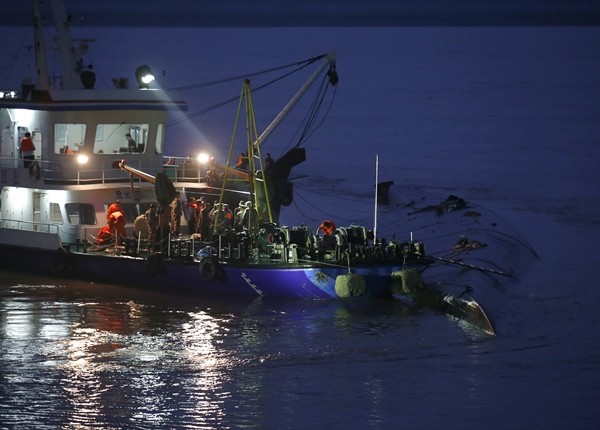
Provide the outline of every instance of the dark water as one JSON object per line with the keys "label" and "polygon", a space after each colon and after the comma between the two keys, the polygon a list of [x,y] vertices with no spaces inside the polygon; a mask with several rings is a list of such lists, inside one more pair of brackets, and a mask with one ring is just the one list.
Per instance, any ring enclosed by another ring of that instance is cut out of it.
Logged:
{"label": "dark water", "polygon": [[[532,330],[526,333],[488,338],[443,315],[398,300],[348,304],[336,302],[221,302],[192,297],[176,297],[129,288],[35,277],[3,271],[0,284],[0,428],[254,428],[462,428],[567,428],[592,428],[598,379],[594,374],[598,356],[580,356],[582,361],[573,366],[573,354],[555,353],[570,345],[564,339],[554,340]],[[573,393],[572,378],[583,384]]]}
{"label": "dark water", "polygon": [[[1,347],[2,389],[0,417],[4,426],[18,428],[76,428],[88,426],[149,428],[176,427],[203,428],[282,428],[321,423],[378,426],[390,420],[386,391],[394,386],[395,363],[418,360],[426,351],[402,351],[414,333],[412,326],[426,322],[415,317],[420,312],[400,303],[347,307],[334,303],[282,303],[240,302],[227,305],[195,298],[173,297],[110,286],[63,281],[47,284],[18,275],[5,274],[1,295]],[[429,322],[444,324],[443,317],[435,317]],[[338,414],[347,408],[353,416],[343,417]]]}
{"label": "dark water", "polygon": [[[293,189],[303,211],[323,219],[318,209],[335,203],[335,217],[343,206],[330,196],[372,192],[361,178],[372,174],[364,165],[378,150],[385,176],[410,189],[437,188],[477,202],[483,201],[512,222],[541,256],[532,271],[501,299],[502,312],[493,317],[499,336],[487,338],[450,318],[399,300],[358,304],[331,302],[228,302],[157,294],[133,289],[0,272],[0,429],[166,428],[249,429],[425,429],[596,429],[600,415],[600,341],[598,244],[600,240],[599,157],[600,113],[598,27],[574,28],[523,28],[273,29],[268,32],[237,29],[98,30],[94,61],[100,82],[126,73],[137,60],[138,44],[154,60],[153,67],[169,69],[167,87],[223,76],[223,70],[259,70],[333,47],[338,52],[341,81],[329,126],[320,128],[306,172],[322,200],[311,206],[299,197],[310,196],[299,180]],[[219,121],[212,118],[185,126],[194,138],[174,140],[184,147],[196,141],[199,133],[209,141],[229,143],[232,114]],[[287,91],[280,104],[261,97],[260,112],[279,111],[288,99]],[[0,43],[24,38],[12,29]],[[325,152],[339,163],[319,159]],[[211,103],[189,107],[193,113]]]}

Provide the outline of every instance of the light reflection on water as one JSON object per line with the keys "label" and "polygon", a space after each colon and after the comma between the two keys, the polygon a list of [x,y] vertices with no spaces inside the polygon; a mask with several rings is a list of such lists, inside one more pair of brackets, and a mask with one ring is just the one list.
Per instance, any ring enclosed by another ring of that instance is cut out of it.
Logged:
{"label": "light reflection on water", "polygon": [[[67,424],[73,428],[91,425],[120,427],[124,424],[160,426],[171,421],[174,413],[182,421],[196,428],[219,426],[220,417],[224,415],[220,405],[231,395],[222,390],[222,382],[228,379],[227,370],[234,361],[227,350],[218,347],[227,332],[226,323],[229,317],[212,316],[204,310],[171,309],[160,303],[141,300],[117,301],[97,300],[93,297],[65,302],[63,295],[73,293],[69,289],[47,285],[17,285],[2,293],[1,336],[3,404],[8,405],[13,414],[3,408],[2,424],[55,428]],[[36,399],[34,408],[30,399]],[[22,413],[30,407],[30,413]]]}
{"label": "light reflection on water", "polygon": [[[236,427],[254,428],[264,421],[263,415],[272,410],[273,396],[283,403],[279,413],[296,415],[305,395],[320,391],[319,384],[303,367],[328,368],[337,358],[355,360],[349,351],[337,344],[342,336],[360,333],[372,337],[393,323],[384,319],[364,319],[357,325],[352,323],[354,314],[363,312],[360,307],[339,307],[328,304],[274,308],[257,301],[218,308],[204,301],[187,303],[182,299],[101,285],[92,285],[70,281],[66,285],[20,284],[3,287],[1,297],[0,337],[2,369],[2,422],[8,425],[31,426],[38,428],[83,428],[93,425],[105,428],[170,426],[174,423],[192,428],[222,428],[234,421]],[[378,422],[377,406],[382,390],[376,378],[370,379],[365,390],[372,404],[369,421]],[[387,351],[370,351],[368,346],[359,347],[367,354],[385,354]],[[296,376],[281,374],[287,369],[301,369]],[[281,391],[282,384],[286,390],[273,394],[268,386]],[[323,327],[327,328],[327,338],[323,337]]]}
{"label": "light reflection on water", "polygon": [[[396,301],[378,301],[358,304],[333,302],[271,303],[258,301],[232,303],[170,296],[119,287],[64,281],[52,286],[40,281],[21,285],[4,279],[0,283],[0,428],[195,428],[351,428],[432,427],[460,416],[479,426],[489,426],[490,411],[495,411],[496,429],[511,424],[510,418],[500,413],[497,403],[508,402],[515,413],[527,414],[532,422],[548,423],[548,412],[540,399],[532,409],[518,400],[523,392],[543,380],[549,396],[568,376],[548,378],[537,370],[537,358],[555,346],[532,335],[515,339],[485,337],[464,329],[457,322],[442,315]],[[567,401],[555,414],[574,406]],[[557,354],[556,365],[564,365],[564,359]]]}

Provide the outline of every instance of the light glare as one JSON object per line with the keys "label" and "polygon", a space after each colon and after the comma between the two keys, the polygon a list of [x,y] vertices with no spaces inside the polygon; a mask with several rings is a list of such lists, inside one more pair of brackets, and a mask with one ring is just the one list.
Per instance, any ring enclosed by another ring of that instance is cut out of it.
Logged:
{"label": "light glare", "polygon": [[200,153],[197,157],[198,162],[202,164],[207,164],[210,160],[210,155],[206,153]]}

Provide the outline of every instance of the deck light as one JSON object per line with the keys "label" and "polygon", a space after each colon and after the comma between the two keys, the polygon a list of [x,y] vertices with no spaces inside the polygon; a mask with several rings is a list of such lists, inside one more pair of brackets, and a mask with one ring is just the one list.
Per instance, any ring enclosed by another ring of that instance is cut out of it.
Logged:
{"label": "deck light", "polygon": [[210,161],[210,157],[209,154],[205,153],[200,153],[197,157],[198,162],[202,164],[206,164]]}
{"label": "deck light", "polygon": [[155,80],[155,78],[149,66],[147,65],[140,65],[136,70],[135,75],[140,89],[148,89],[151,82]]}
{"label": "deck light", "polygon": [[84,154],[81,154],[77,156],[77,160],[78,164],[82,165],[87,163],[89,158],[88,156]]}
{"label": "deck light", "polygon": [[7,90],[9,91],[0,91],[0,99],[13,99],[17,98],[17,92],[12,90]]}

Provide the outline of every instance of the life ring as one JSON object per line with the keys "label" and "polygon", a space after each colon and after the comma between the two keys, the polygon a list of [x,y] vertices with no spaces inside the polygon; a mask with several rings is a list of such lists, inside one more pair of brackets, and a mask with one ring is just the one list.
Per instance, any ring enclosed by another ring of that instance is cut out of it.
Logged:
{"label": "life ring", "polygon": [[161,270],[162,266],[162,256],[159,254],[151,254],[146,260],[146,268],[149,273],[153,275],[157,273]]}
{"label": "life ring", "polygon": [[59,247],[61,248],[57,248],[54,254],[54,266],[58,271],[63,271],[67,268],[70,256],[70,252],[68,248],[64,247]]}
{"label": "life ring", "polygon": [[210,256],[203,258],[200,262],[199,267],[199,271],[201,278],[205,281],[210,282],[217,278],[218,270],[218,260],[214,257]]}

